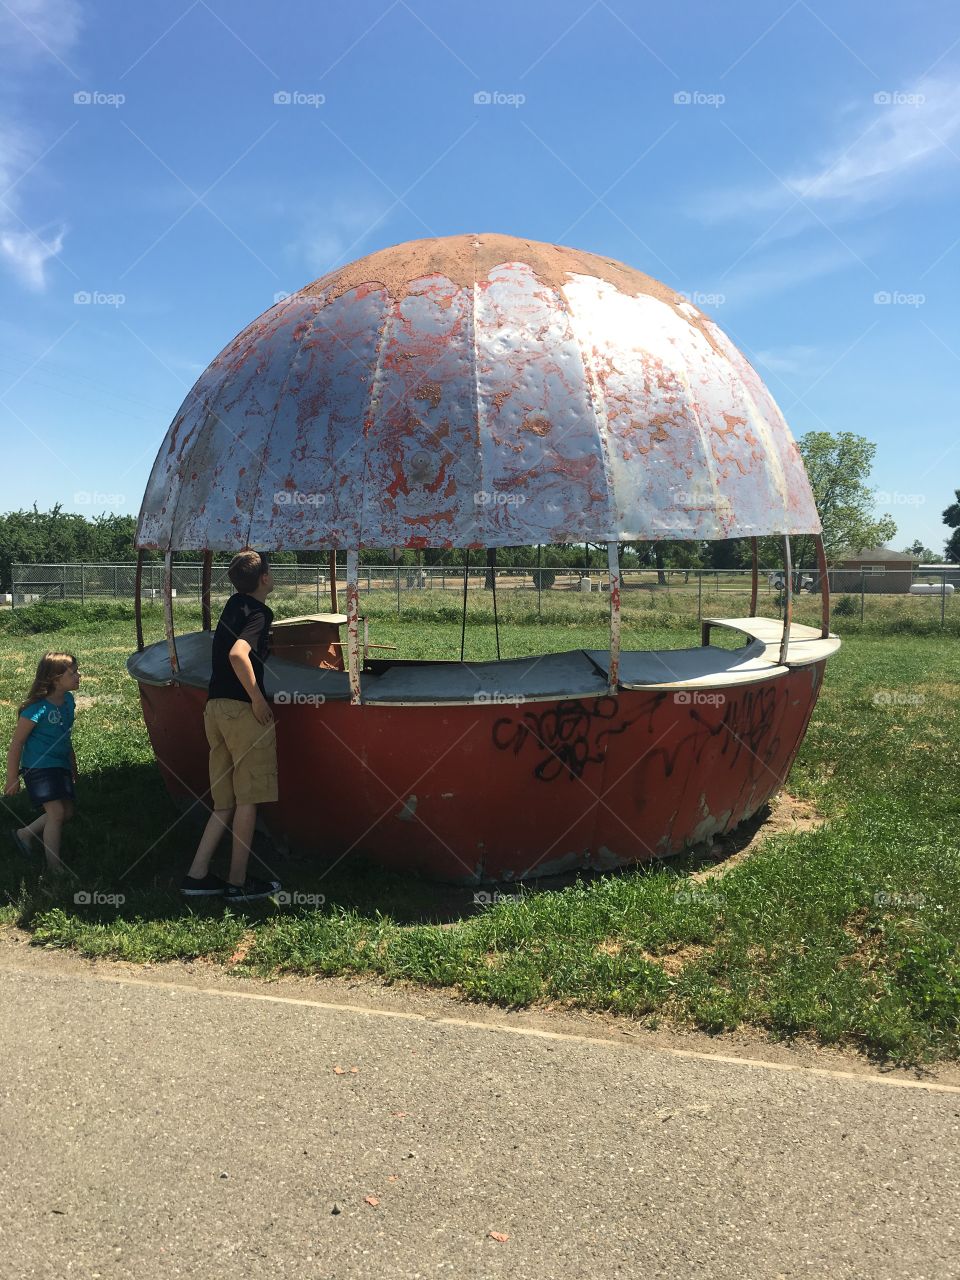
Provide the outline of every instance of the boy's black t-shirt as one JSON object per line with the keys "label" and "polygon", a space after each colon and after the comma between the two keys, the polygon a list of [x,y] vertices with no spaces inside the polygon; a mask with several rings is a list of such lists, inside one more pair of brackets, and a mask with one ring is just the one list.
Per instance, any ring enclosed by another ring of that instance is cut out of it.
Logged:
{"label": "boy's black t-shirt", "polygon": [[262,602],[244,593],[235,593],[226,603],[214,634],[212,649],[212,673],[208,689],[208,699],[227,698],[250,703],[251,699],[238,678],[229,659],[230,649],[239,638],[250,644],[250,658],[258,688],[266,698],[263,662],[269,654],[268,633],[273,620],[273,612]]}

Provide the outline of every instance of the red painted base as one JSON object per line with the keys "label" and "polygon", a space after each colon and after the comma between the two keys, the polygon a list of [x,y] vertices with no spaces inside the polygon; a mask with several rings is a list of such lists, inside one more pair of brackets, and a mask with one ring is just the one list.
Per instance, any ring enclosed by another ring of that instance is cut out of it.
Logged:
{"label": "red painted base", "polygon": [[[575,867],[608,868],[672,854],[716,834],[727,832],[755,813],[783,785],[801,743],[822,683],[824,662],[754,684],[684,692],[621,691],[618,696],[508,705],[430,706],[353,706],[346,702],[276,706],[280,801],[262,808],[266,823],[296,846],[312,850],[327,863],[361,853],[392,869],[415,869],[439,879],[471,883],[551,875]],[[202,721],[205,692],[191,687],[140,685],[144,717],[170,795],[180,803],[207,796],[207,750]]]}

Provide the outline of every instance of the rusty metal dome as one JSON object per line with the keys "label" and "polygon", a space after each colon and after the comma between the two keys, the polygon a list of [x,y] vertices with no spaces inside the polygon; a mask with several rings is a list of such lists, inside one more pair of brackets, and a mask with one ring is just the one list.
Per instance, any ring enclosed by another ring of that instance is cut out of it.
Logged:
{"label": "rusty metal dome", "polygon": [[494,546],[668,538],[693,540],[820,532],[820,524],[799,451],[777,406],[755,370],[716,324],[676,292],[629,266],[579,250],[500,235],[481,234],[412,241],[369,255],[308,285],[275,305],[244,329],[204,371],[172,422],[151,472],[138,523],[138,547],[191,550]]}

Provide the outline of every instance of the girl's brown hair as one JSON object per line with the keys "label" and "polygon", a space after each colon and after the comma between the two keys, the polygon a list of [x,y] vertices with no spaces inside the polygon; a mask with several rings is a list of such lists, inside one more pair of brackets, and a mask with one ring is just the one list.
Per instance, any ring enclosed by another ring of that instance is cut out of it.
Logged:
{"label": "girl's brown hair", "polygon": [[57,652],[47,652],[40,661],[34,681],[25,699],[18,708],[18,714],[32,704],[47,698],[53,690],[58,677],[71,667],[79,665],[77,659],[73,654]]}

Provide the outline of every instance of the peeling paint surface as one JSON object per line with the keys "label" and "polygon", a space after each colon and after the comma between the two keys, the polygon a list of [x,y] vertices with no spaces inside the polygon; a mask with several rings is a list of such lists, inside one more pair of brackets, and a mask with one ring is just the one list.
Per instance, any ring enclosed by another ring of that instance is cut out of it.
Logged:
{"label": "peeling paint surface", "polygon": [[643,273],[591,254],[513,238],[479,235],[415,242],[374,254],[314,283],[269,309],[235,338],[201,375],[167,432],[146,487],[136,540],[140,548],[235,550],[250,544],[265,550],[331,547],[489,547],[552,542],[699,539],[820,532],[820,525],[799,452],[775,403],[756,372],[716,325],[689,303]]}

